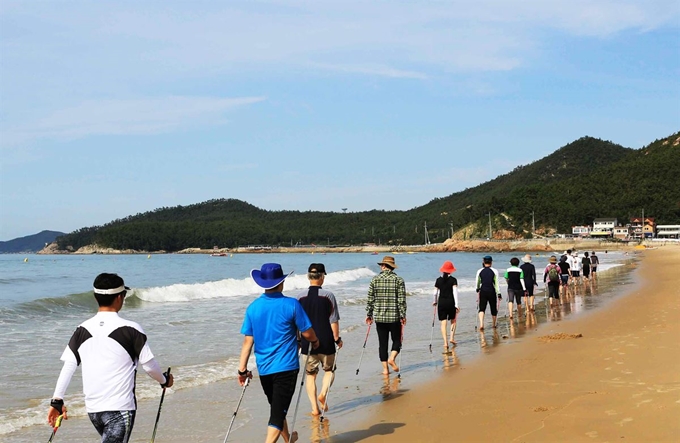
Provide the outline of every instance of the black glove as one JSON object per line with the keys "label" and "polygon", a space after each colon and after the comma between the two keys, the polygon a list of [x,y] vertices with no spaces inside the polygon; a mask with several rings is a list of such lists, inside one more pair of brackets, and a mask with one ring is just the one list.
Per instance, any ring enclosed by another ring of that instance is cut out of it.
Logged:
{"label": "black glove", "polygon": [[63,399],[52,399],[50,403],[50,406],[57,410],[60,415],[63,413],[63,407],[64,403]]}
{"label": "black glove", "polygon": [[168,371],[164,372],[163,374],[166,380],[166,383],[161,385],[162,388],[166,388],[167,384],[169,380],[170,373],[170,369],[169,367]]}

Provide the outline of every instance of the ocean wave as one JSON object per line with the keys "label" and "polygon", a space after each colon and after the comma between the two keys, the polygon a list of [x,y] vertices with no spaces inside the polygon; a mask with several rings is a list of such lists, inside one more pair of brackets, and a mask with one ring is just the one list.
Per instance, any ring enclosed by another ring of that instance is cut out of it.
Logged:
{"label": "ocean wave", "polygon": [[[176,385],[181,390],[193,388],[199,386],[224,380],[236,378],[240,358],[234,357],[227,360],[173,368],[172,372]],[[49,400],[33,400],[36,406],[20,409],[4,410],[0,409],[3,419],[0,423],[0,435],[10,434],[28,426],[41,425],[45,424],[45,415],[49,405]],[[137,401],[141,400],[159,398],[162,392],[156,381],[145,375],[141,369],[142,374],[138,376],[135,391]],[[82,392],[67,395],[65,400],[70,417],[81,417],[87,415]],[[172,395],[176,388],[168,388],[165,395]],[[248,367],[255,367],[253,356]]]}
{"label": "ocean wave", "polygon": [[[243,279],[235,279],[231,278],[219,281],[190,284],[176,284],[167,286],[146,288],[142,289],[137,288],[132,291],[132,296],[145,302],[157,303],[164,302],[189,302],[198,300],[255,295],[262,292],[261,288],[255,284],[251,278],[247,277]],[[332,290],[334,286],[353,281],[374,276],[374,272],[367,268],[357,268],[355,269],[347,270],[330,273],[326,277],[324,286]],[[286,279],[285,287],[286,291],[300,290],[309,287],[309,282],[305,274],[298,275],[294,274]]]}

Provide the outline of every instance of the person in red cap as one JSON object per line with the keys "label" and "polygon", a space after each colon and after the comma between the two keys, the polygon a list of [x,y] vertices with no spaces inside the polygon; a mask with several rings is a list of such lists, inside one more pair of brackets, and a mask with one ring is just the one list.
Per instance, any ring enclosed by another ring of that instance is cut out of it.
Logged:
{"label": "person in red cap", "polygon": [[[441,331],[444,342],[445,353],[449,351],[449,346],[456,346],[454,338],[456,329],[456,315],[460,312],[458,298],[457,279],[450,275],[457,270],[451,261],[446,261],[439,270],[443,273],[435,282],[435,288],[433,306],[437,306],[438,316],[441,323]],[[450,335],[447,341],[447,324],[450,320]]]}

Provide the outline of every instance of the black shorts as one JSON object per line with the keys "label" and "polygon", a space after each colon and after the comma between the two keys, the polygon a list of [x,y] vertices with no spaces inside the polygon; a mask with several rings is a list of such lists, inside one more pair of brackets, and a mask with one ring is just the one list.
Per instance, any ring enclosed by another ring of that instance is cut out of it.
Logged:
{"label": "black shorts", "polygon": [[533,296],[534,294],[534,288],[535,288],[534,284],[530,284],[525,282],[527,287],[528,296]]}
{"label": "black shorts", "polygon": [[583,273],[583,277],[588,278],[590,274],[590,268],[586,268],[584,267],[582,271]]}
{"label": "black shorts", "polygon": [[591,271],[594,273],[598,272],[597,271],[597,266],[592,266]]}
{"label": "black shorts", "polygon": [[268,425],[280,430],[282,430],[288,409],[295,392],[299,370],[293,370],[265,375],[260,375],[260,381],[266,396],[270,405],[270,415]]}
{"label": "black shorts", "polygon": [[479,294],[479,309],[478,307],[479,312],[485,312],[487,304],[489,304],[492,316],[497,316],[498,311],[497,300],[497,295],[492,292],[486,292],[480,291]]}
{"label": "black shorts", "polygon": [[508,302],[511,303],[516,303],[517,305],[521,305],[522,303],[522,298],[524,295],[524,291],[520,289],[510,289],[509,287],[507,291],[508,295]]}
{"label": "black shorts", "polygon": [[573,278],[580,277],[580,271],[571,271],[572,276]]}
{"label": "black shorts", "polygon": [[453,300],[439,299],[437,306],[438,318],[440,321],[449,320],[453,321],[456,317],[456,307]]}

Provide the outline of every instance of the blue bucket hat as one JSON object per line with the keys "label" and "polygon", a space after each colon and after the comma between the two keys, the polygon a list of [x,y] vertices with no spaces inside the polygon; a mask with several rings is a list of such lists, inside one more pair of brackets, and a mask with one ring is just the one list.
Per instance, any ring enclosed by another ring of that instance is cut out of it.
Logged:
{"label": "blue bucket hat", "polygon": [[251,270],[251,276],[257,285],[267,290],[275,288],[295,271],[291,271],[289,274],[284,274],[280,264],[274,263],[264,263],[260,270],[255,269]]}

